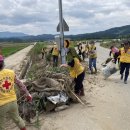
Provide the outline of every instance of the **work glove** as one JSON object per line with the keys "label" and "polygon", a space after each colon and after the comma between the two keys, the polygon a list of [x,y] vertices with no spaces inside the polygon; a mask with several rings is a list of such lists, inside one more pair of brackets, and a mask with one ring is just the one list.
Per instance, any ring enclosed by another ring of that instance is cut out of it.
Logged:
{"label": "work glove", "polygon": [[116,64],[115,61],[115,59],[112,59],[111,61]]}
{"label": "work glove", "polygon": [[26,97],[26,98],[28,102],[32,102],[32,98],[31,94],[28,94]]}

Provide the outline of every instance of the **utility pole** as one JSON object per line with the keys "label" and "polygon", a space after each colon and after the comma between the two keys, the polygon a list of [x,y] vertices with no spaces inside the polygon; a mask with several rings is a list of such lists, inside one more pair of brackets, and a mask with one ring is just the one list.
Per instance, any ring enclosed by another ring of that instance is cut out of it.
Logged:
{"label": "utility pole", "polygon": [[66,63],[65,48],[64,47],[64,32],[63,19],[62,6],[62,0],[58,0],[59,2],[59,18],[60,24],[59,22],[60,26],[60,45],[61,49],[60,47],[61,55],[61,63],[64,64]]}

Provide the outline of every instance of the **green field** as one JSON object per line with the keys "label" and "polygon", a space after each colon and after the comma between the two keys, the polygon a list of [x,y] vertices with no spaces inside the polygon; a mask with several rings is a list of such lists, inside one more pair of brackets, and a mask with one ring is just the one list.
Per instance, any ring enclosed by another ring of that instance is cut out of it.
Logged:
{"label": "green field", "polygon": [[8,43],[2,43],[4,44],[0,44],[0,46],[2,49],[1,48],[2,52],[2,54],[5,58],[6,57],[17,52],[18,51],[30,45],[31,44],[23,43],[10,43],[6,44]]}

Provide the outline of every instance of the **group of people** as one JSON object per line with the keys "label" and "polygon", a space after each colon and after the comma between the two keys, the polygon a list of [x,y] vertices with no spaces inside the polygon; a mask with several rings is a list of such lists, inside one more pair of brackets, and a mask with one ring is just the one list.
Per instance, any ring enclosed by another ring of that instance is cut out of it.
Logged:
{"label": "group of people", "polygon": [[[31,95],[24,84],[20,81],[13,71],[9,69],[5,69],[4,66],[4,59],[2,55],[0,55],[0,130],[5,130],[4,119],[7,113],[9,115],[20,129],[21,130],[26,130],[25,124],[23,120],[19,115],[17,101],[17,99],[14,85],[16,84],[20,89],[22,91],[25,93],[25,97],[27,98],[27,101],[32,101],[32,97]],[[70,71],[70,75],[74,80],[75,84],[74,89],[75,94],[76,94],[79,96],[84,96],[83,79],[84,81],[85,74],[85,70],[82,64],[81,63],[81,59],[79,55],[77,54],[75,49],[71,47],[70,46],[70,42],[67,40],[65,40],[66,44],[65,43],[65,48],[66,54],[67,64],[63,64],[59,67],[68,67]],[[55,66],[57,66],[57,58],[59,54],[59,52],[57,46],[54,46],[51,53],[52,53],[54,63],[56,63]],[[45,50],[43,48],[42,53],[43,59]]]}
{"label": "group of people", "polygon": [[[69,40],[65,40],[64,42],[64,46],[66,55],[66,62],[68,63],[64,64],[63,64],[59,67],[68,67],[70,72],[70,76],[74,79],[75,84],[74,91],[78,96],[84,96],[83,82],[85,75],[85,70],[81,63],[81,59],[79,55],[77,53],[75,49],[76,48],[70,47],[70,42]],[[50,53],[51,53],[53,60],[53,67],[57,67],[58,65],[58,61],[60,53],[60,52],[56,43],[54,43],[52,48],[51,49]],[[43,48],[42,51],[42,57],[43,59],[45,52],[44,54],[45,50]]]}
{"label": "group of people", "polygon": [[78,53],[81,58],[82,56],[82,60],[84,61],[86,57],[87,58],[89,59],[89,69],[91,74],[96,74],[97,72],[96,62],[97,60],[97,52],[96,48],[95,43],[94,41],[90,41],[88,44],[88,41],[85,45],[85,42],[80,43],[82,42],[79,43],[77,49],[78,47]]}
{"label": "group of people", "polygon": [[[85,73],[85,69],[81,63],[82,60],[85,60],[86,54],[88,59],[89,57],[89,69],[91,73],[91,74],[96,73],[97,73],[96,61],[97,57],[95,42],[93,41],[91,41],[85,45],[84,43],[80,43],[78,46],[79,53],[76,52],[76,49],[70,46],[70,42],[69,40],[65,40],[64,43],[65,50],[66,54],[66,62],[67,62],[66,64],[62,64],[61,67],[68,67],[70,72],[70,76],[74,79],[75,83],[75,85],[74,89],[75,93],[79,96],[84,96],[83,79],[84,81]],[[52,49],[51,52],[53,59],[53,67],[57,67],[58,65],[58,58],[60,53],[58,49],[58,46],[55,44],[54,44]],[[81,56],[82,54],[82,58]]]}
{"label": "group of people", "polygon": [[[68,67],[70,72],[70,76],[74,79],[75,85],[74,89],[75,93],[79,96],[84,96],[83,82],[85,75],[85,70],[81,63],[81,59],[79,55],[77,53],[75,49],[76,48],[70,47],[70,42],[69,40],[65,40],[64,42],[64,46],[66,55],[66,60],[67,64],[63,64],[59,67]],[[51,53],[53,60],[53,67],[57,67],[58,65],[58,61],[60,53],[60,52],[56,43],[54,43],[52,48],[51,49],[50,53]],[[42,49],[41,54],[42,52],[42,58],[44,58],[45,53],[45,49]]]}
{"label": "group of people", "polygon": [[[27,99],[27,101],[32,101],[32,97],[26,87],[18,78],[12,70],[4,68],[4,59],[2,55],[0,55],[0,130],[5,130],[4,122],[4,118],[8,112],[9,115],[21,130],[26,130],[25,124],[21,117],[19,115],[17,103],[17,99],[14,84],[18,84],[17,85],[20,89],[20,90],[24,92]],[[84,91],[83,82],[85,75],[85,69],[81,63],[81,62],[84,58],[82,59],[80,56],[83,52],[87,51],[87,55],[89,59],[89,68],[92,74],[95,70],[95,74],[97,72],[96,61],[97,57],[96,48],[94,41],[90,41],[86,46],[86,47],[85,51],[79,51],[80,55],[79,53],[78,55],[75,49],[76,48],[70,47],[70,42],[67,40],[65,40],[66,44],[65,45],[66,57],[67,63],[65,64],[60,65],[60,67],[68,67],[70,72],[70,75],[73,79],[75,83],[74,90],[75,94],[79,96],[84,96]],[[122,45],[121,43],[121,48],[119,49],[114,46],[113,45],[110,49],[110,56],[113,55],[113,57],[115,64],[118,62],[120,65],[120,67],[121,81],[124,77],[124,82],[126,85],[128,78],[130,66],[130,42],[128,41],[124,41]],[[51,52],[53,57],[54,66],[57,66],[58,61],[59,51],[57,45],[54,45]],[[78,48],[82,49],[80,43],[80,47]],[[44,53],[44,51],[46,50],[41,51]],[[44,56],[44,54],[43,55],[42,59]],[[125,75],[124,73],[125,70]]]}
{"label": "group of people", "polygon": [[[84,43],[82,44],[78,44],[79,54],[77,55],[75,51],[71,48],[67,46],[66,45],[67,55],[67,64],[60,65],[62,66],[69,67],[70,69],[70,76],[74,78],[75,84],[75,93],[80,96],[83,96],[84,94],[83,82],[85,74],[84,68],[81,63],[81,61],[85,59],[85,55],[86,55],[88,56],[86,56],[89,60],[89,69],[91,74],[96,73],[97,73],[96,60],[97,62],[97,50],[94,41],[91,41],[85,45],[86,48],[84,49],[82,45],[84,45]],[[109,49],[111,50],[109,56],[113,55],[114,63],[116,64],[118,60],[118,63],[120,67],[121,80],[124,79],[124,83],[127,84],[128,76],[129,76],[130,62],[130,42],[128,41],[123,41],[123,43],[121,43],[121,45],[120,49],[119,49],[114,46],[113,46]],[[82,57],[81,59],[81,55],[84,55]]]}
{"label": "group of people", "polygon": [[129,76],[130,64],[130,41],[126,40],[121,43],[121,47],[118,49],[117,47],[113,46],[110,47],[110,52],[109,56],[113,55],[112,56],[114,60],[115,65],[116,64],[118,60],[118,62],[121,76],[121,80],[125,79],[124,80],[124,83],[127,84],[128,76]]}
{"label": "group of people", "polygon": [[71,47],[70,48],[70,44],[68,40],[65,40],[66,44],[65,48],[66,52],[66,56],[67,64],[62,64],[61,67],[69,67],[70,73],[70,75],[73,79],[74,77],[75,85],[74,90],[77,95],[80,96],[84,96],[84,91],[83,82],[85,75],[85,69],[83,65],[81,63],[82,59],[84,62],[85,58],[85,57],[89,58],[89,69],[91,73],[92,74],[97,73],[97,69],[96,65],[97,55],[95,43],[94,41],[90,41],[90,42],[86,44],[84,43],[79,43],[78,46],[78,51],[79,53],[76,52],[75,48]]}
{"label": "group of people", "polygon": [[[48,53],[51,54],[51,55],[53,59],[53,67],[57,67],[58,65],[59,54],[59,50],[57,45],[58,44],[54,43],[52,48],[51,49]],[[47,54],[47,50],[44,46],[41,51],[42,57],[42,59],[46,58],[45,55]]]}

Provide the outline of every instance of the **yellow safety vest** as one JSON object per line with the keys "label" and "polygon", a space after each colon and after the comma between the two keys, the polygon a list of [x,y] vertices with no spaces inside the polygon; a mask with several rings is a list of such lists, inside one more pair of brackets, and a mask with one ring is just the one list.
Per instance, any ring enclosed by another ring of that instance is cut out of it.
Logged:
{"label": "yellow safety vest", "polygon": [[89,57],[90,58],[97,58],[97,54],[95,53],[91,54],[91,51],[95,51],[96,46],[89,46],[89,52],[90,50]]}
{"label": "yellow safety vest", "polygon": [[89,47],[85,47],[85,51],[88,52],[89,51]]}
{"label": "yellow safety vest", "polygon": [[57,56],[59,55],[59,51],[58,48],[54,47],[52,53],[52,55]]}
{"label": "yellow safety vest", "polygon": [[129,63],[130,63],[130,47],[127,51],[126,53],[124,48],[125,47],[121,48],[121,51],[120,62]]}
{"label": "yellow safety vest", "polygon": [[16,100],[16,95],[14,87],[14,83],[15,75],[14,71],[8,69],[4,69],[0,71],[0,106],[4,105],[8,103]]}
{"label": "yellow safety vest", "polygon": [[76,77],[81,74],[84,70],[84,68],[81,64],[78,58],[74,58],[74,67],[70,67],[70,76],[74,78],[78,78]]}

